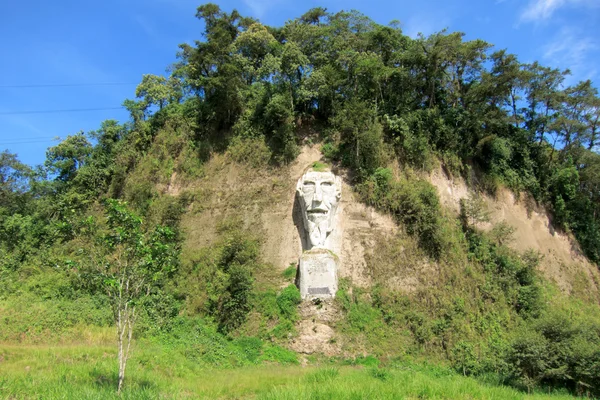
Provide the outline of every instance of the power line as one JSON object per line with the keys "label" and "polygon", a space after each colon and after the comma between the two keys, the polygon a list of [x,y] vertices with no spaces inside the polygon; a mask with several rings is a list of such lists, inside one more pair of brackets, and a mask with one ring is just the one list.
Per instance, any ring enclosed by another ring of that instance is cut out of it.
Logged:
{"label": "power line", "polygon": [[22,141],[14,142],[0,142],[0,146],[11,145],[29,144],[38,143],[47,143],[52,141],[56,138],[47,138],[49,139],[41,140]]}
{"label": "power line", "polygon": [[74,112],[99,111],[123,109],[123,105],[118,107],[91,108],[75,109],[68,109],[46,110],[36,110],[20,111],[16,111],[0,112],[0,115],[7,115],[30,114],[49,114],[53,113]]}
{"label": "power line", "polygon": [[57,140],[62,140],[62,136],[53,135],[55,136],[26,137],[24,138],[0,138],[0,143],[3,144],[16,144],[23,143],[38,142]]}
{"label": "power line", "polygon": [[0,88],[31,88],[54,87],[73,87],[96,86],[115,86],[136,85],[139,83],[129,82],[108,82],[106,83],[70,83],[48,84],[32,84],[10,85],[0,85]]}
{"label": "power line", "polygon": [[51,136],[45,135],[46,136],[41,136],[21,137],[0,137],[0,141],[5,140],[13,141],[26,140],[32,140],[43,139],[59,137],[59,135],[55,135]]}

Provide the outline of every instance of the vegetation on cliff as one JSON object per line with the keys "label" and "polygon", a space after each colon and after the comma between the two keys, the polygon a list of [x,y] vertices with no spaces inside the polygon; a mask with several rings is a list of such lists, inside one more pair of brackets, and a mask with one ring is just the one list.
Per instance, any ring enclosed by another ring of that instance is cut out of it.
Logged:
{"label": "vegetation on cliff", "polygon": [[[287,340],[295,335],[297,289],[271,268],[261,257],[261,239],[238,218],[224,218],[214,230],[214,241],[202,249],[182,248],[181,218],[211,205],[215,197],[235,207],[239,198],[222,199],[220,190],[201,183],[216,176],[208,165],[215,153],[256,172],[274,175],[269,188],[245,188],[245,199],[278,194],[277,171],[296,158],[301,143],[320,140],[327,161],[351,171],[352,182],[363,201],[393,215],[402,229],[396,238],[379,244],[368,263],[376,285],[368,290],[344,282],[336,301],[344,316],[336,327],[350,351],[370,353],[391,364],[399,357],[426,357],[449,364],[462,375],[482,376],[530,390],[542,385],[578,393],[600,394],[600,313],[597,302],[563,296],[535,273],[539,253],[518,254],[505,246],[511,229],[500,227],[490,235],[479,231],[476,198],[464,203],[462,219],[443,211],[434,188],[418,175],[441,163],[447,175],[466,178],[477,190],[493,194],[502,185],[518,193],[527,193],[552,212],[554,227],[573,234],[590,261],[600,263],[600,155],[596,154],[600,131],[600,98],[590,80],[564,87],[567,72],[520,62],[516,57],[481,40],[463,41],[464,34],[444,32],[414,39],[404,35],[396,23],[384,27],[355,11],[332,14],[318,7],[278,28],[267,25],[207,3],[196,10],[205,32],[195,45],[183,44],[168,77],[145,75],[135,93],[137,99],[124,101],[132,119],[124,124],[105,120],[96,132],[74,134],[48,150],[45,164],[34,168],[21,164],[13,153],[0,153],[0,340],[9,343],[55,343],[82,339],[83,325],[101,330],[113,324],[110,289],[115,282],[99,273],[97,255],[104,249],[105,266],[116,260],[114,239],[136,234],[131,247],[146,271],[143,289],[131,299],[138,307],[138,337],[181,358],[207,366],[244,366],[263,362],[298,363],[296,354],[286,349]],[[434,266],[436,281],[411,294],[386,285],[386,277],[417,259]],[[143,352],[138,365],[153,364],[152,358]],[[389,168],[396,160],[403,168],[400,174]],[[374,371],[375,379],[386,380],[386,372]],[[160,257],[158,250],[167,250],[172,261]],[[115,211],[128,218],[117,222]]]}

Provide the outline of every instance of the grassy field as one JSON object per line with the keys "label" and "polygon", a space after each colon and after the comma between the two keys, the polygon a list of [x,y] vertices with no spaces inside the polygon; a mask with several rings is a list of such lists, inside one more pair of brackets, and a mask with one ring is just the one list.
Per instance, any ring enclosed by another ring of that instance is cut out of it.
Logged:
{"label": "grassy field", "polygon": [[[443,367],[402,361],[387,368],[371,366],[327,363],[319,365],[286,365],[263,363],[258,365],[233,368],[209,369],[153,343],[139,343],[128,367],[125,388],[121,398],[128,399],[184,399],[207,398],[230,399],[244,398],[259,399],[567,399],[572,397],[561,394],[527,394],[507,387],[490,384],[460,375]],[[0,399],[101,399],[120,398],[115,394],[116,380],[115,346],[96,344],[30,345],[0,344]]]}

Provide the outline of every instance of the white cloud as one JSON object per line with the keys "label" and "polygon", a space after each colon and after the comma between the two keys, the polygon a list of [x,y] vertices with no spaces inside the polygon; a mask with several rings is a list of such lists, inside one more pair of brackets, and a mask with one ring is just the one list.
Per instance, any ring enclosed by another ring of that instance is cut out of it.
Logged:
{"label": "white cloud", "polygon": [[549,19],[557,10],[563,7],[575,7],[579,6],[590,7],[598,7],[600,4],[597,0],[531,0],[528,5],[523,11],[520,16],[520,22],[537,22]]}
{"label": "white cloud", "polygon": [[567,78],[568,83],[573,83],[580,80],[592,79],[598,75],[598,68],[593,60],[600,55],[600,45],[595,38],[583,35],[580,30],[565,27],[560,30],[550,43],[543,47],[543,57],[549,65],[563,69],[567,68],[571,70],[572,76]]}

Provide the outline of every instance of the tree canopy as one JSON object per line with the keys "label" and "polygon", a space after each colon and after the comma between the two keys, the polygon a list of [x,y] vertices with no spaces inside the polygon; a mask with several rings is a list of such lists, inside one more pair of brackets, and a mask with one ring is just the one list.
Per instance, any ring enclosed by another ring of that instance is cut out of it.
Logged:
{"label": "tree canopy", "polygon": [[[203,35],[192,44],[182,44],[167,76],[144,75],[132,96],[123,103],[132,117],[127,122],[104,121],[96,131],[75,133],[47,151],[45,164],[33,168],[22,164],[14,153],[0,152],[0,274],[19,273],[24,265],[65,266],[78,271],[84,263],[79,239],[90,231],[90,223],[107,203],[108,233],[103,238],[103,268],[110,296],[118,297],[113,290],[131,277],[142,286],[126,300],[132,304],[146,300],[175,263],[178,219],[188,201],[161,195],[173,191],[173,177],[200,178],[203,164],[214,152],[225,152],[255,168],[281,165],[294,161],[303,142],[320,141],[327,160],[347,168],[365,201],[391,213],[418,241],[430,258],[439,262],[445,250],[440,203],[434,188],[423,181],[394,181],[388,166],[393,163],[428,172],[439,162],[448,174],[467,178],[479,190],[494,194],[501,184],[517,193],[527,193],[549,210],[554,227],[574,234],[587,258],[600,264],[600,99],[597,87],[589,80],[570,84],[570,72],[520,61],[518,57],[481,39],[465,40],[465,33],[444,31],[412,38],[404,34],[397,21],[383,26],[357,11],[330,12],[319,6],[277,28],[210,3],[196,9]],[[220,332],[231,332],[243,324],[251,307],[253,276],[259,253],[257,243],[232,233],[211,257],[207,306],[209,315],[217,320]],[[501,227],[495,232],[498,245],[486,241],[471,230],[483,217],[476,198],[463,203],[468,254],[487,266],[498,265],[496,274],[513,275],[512,297],[520,313],[538,300],[528,264],[522,260],[510,260],[498,249],[511,235],[510,227]],[[542,330],[529,332],[541,342]],[[160,299],[171,305],[171,293]],[[148,231],[141,221],[158,228]],[[515,283],[519,274],[529,277]],[[540,372],[538,379],[551,379]],[[467,345],[461,351],[471,354]],[[525,357],[525,350],[514,357]]]}

